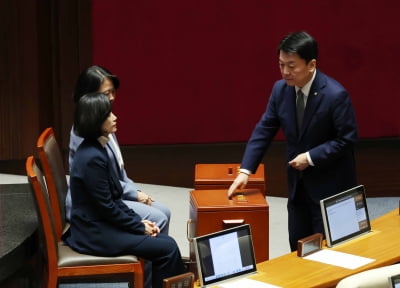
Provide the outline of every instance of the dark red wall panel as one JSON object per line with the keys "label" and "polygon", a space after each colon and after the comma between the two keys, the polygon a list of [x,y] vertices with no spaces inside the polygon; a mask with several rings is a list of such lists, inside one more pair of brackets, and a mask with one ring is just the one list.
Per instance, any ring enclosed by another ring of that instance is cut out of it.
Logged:
{"label": "dark red wall panel", "polygon": [[93,63],[107,67],[120,77],[121,84],[114,110],[118,118],[118,137],[121,144],[153,144],[235,142],[246,141],[265,108],[273,82],[280,78],[277,59],[276,47],[283,35],[296,30],[306,30],[316,38],[320,47],[319,69],[342,83],[350,92],[357,115],[361,138],[400,136],[400,126],[398,84],[400,61],[398,56],[400,43],[398,35],[396,1],[332,0],[285,1],[245,0],[150,0],[117,0],[113,1],[93,1]]}

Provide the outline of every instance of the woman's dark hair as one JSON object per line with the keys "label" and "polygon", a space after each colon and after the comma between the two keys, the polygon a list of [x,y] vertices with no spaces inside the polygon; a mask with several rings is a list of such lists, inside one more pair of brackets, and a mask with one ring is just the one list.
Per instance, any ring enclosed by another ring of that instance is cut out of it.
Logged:
{"label": "woman's dark hair", "polygon": [[303,31],[300,31],[289,34],[282,39],[278,46],[278,55],[280,51],[290,54],[298,53],[299,57],[303,59],[308,63],[313,59],[317,60],[318,56],[318,45],[316,41],[312,36],[307,33]]}
{"label": "woman's dark hair", "polygon": [[99,89],[105,78],[109,78],[113,83],[115,89],[117,90],[120,84],[117,76],[113,74],[107,69],[100,66],[91,66],[83,71],[79,76],[75,88],[74,95],[73,95],[75,103],[78,103],[79,99],[84,95],[89,93],[98,92]]}
{"label": "woman's dark hair", "polygon": [[96,92],[83,95],[79,100],[75,108],[74,121],[74,130],[75,134],[83,138],[88,139],[96,139],[102,135],[103,135],[102,126],[103,123],[111,113],[112,107],[108,97],[102,93]]}

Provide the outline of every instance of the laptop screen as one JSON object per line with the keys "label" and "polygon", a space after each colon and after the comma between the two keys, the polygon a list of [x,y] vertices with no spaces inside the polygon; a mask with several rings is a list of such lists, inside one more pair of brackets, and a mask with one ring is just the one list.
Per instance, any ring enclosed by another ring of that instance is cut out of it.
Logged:
{"label": "laptop screen", "polygon": [[360,185],[320,201],[321,210],[324,224],[327,246],[330,247],[350,239],[371,231],[364,186]]}
{"label": "laptop screen", "polygon": [[252,240],[251,232],[249,223],[206,235],[193,238],[200,283],[202,287],[219,282],[256,272],[256,265]]}
{"label": "laptop screen", "polygon": [[397,275],[396,275],[389,277],[389,280],[390,288],[400,288],[400,274],[399,274]]}

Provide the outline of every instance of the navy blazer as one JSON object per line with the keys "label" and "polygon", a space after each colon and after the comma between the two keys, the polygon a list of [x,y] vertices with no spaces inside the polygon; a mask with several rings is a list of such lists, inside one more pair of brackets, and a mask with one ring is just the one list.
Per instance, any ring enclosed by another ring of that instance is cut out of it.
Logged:
{"label": "navy blazer", "polygon": [[123,192],[119,179],[111,165],[106,149],[96,140],[84,140],[77,150],[75,155],[70,174],[70,187],[73,206],[71,213],[71,225],[69,231],[63,236],[63,240],[74,249],[82,253],[109,256],[124,254],[128,249],[130,250],[146,238],[144,225],[141,218],[123,202],[121,197]]}
{"label": "navy blazer", "polygon": [[[317,71],[308,97],[301,129],[298,132],[296,114],[296,95],[294,86],[288,86],[283,79],[278,81],[274,84],[266,110],[257,124],[247,144],[241,167],[254,172],[257,168],[277,131],[282,128],[287,143],[286,158],[287,163],[301,153],[308,151],[315,166],[310,166],[303,171],[302,175],[305,187],[314,201],[333,195],[356,185],[355,161],[353,149],[358,137],[355,115],[348,93],[341,84],[321,72]],[[299,172],[287,164],[289,200],[294,198]]]}

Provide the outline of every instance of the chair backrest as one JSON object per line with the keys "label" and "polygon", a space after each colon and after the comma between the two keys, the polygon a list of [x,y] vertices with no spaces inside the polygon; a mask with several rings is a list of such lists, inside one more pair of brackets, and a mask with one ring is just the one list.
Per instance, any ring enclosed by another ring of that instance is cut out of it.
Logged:
{"label": "chair backrest", "polygon": [[190,272],[189,272],[181,274],[164,279],[163,280],[163,288],[190,288],[194,287],[194,273]]}
{"label": "chair backrest", "polygon": [[48,273],[56,273],[55,268],[57,267],[58,257],[57,241],[55,231],[53,213],[52,213],[47,190],[42,171],[38,167],[33,156],[29,156],[26,161],[26,171],[31,190],[34,200],[37,212],[39,223],[41,228],[45,243]]}
{"label": "chair backrest", "polygon": [[64,229],[66,225],[65,205],[65,201],[68,189],[68,185],[64,165],[62,154],[53,130],[50,126],[42,132],[37,141],[37,147],[40,160],[45,177],[50,199],[50,202],[54,216],[57,239],[60,240]]}

